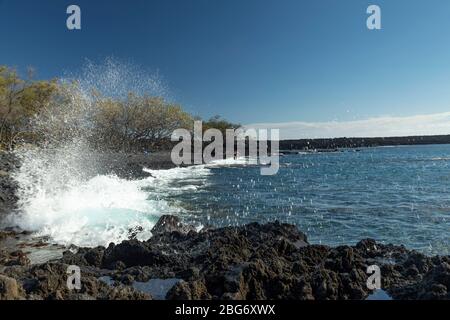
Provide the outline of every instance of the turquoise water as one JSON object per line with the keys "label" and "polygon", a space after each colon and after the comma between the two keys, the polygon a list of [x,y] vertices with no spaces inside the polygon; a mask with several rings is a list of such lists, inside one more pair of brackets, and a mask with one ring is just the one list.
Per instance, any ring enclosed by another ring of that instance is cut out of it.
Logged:
{"label": "turquoise water", "polygon": [[373,238],[384,243],[402,244],[429,254],[450,254],[450,145],[429,145],[370,148],[364,148],[358,152],[354,150],[343,150],[343,152],[290,155],[281,157],[281,168],[276,176],[261,176],[258,167],[222,167],[212,168],[207,185],[197,192],[174,196],[174,200],[181,201],[188,212],[187,219],[195,222],[216,226],[237,225],[255,221],[260,222],[278,220],[295,224],[306,233],[310,242],[332,245],[353,244],[363,238]]}

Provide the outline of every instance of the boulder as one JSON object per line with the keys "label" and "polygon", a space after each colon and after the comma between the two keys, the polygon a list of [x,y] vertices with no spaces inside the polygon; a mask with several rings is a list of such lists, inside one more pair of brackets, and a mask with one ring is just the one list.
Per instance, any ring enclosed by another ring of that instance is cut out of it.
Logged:
{"label": "boulder", "polygon": [[184,224],[181,221],[179,217],[171,215],[162,215],[156,224],[152,229],[151,231],[153,235],[164,233],[178,232],[184,234],[186,234],[192,231],[196,232],[193,226]]}
{"label": "boulder", "polygon": [[14,279],[0,274],[0,300],[16,300],[21,298],[19,286],[16,280]]}

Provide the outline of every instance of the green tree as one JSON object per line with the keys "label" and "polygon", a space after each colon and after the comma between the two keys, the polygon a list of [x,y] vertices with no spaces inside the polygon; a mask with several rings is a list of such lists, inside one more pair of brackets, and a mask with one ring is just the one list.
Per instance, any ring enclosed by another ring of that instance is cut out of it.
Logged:
{"label": "green tree", "polygon": [[224,136],[225,136],[227,128],[228,129],[237,129],[241,127],[241,125],[240,124],[232,123],[224,119],[221,116],[217,115],[213,117],[212,117],[208,120],[204,122],[203,123],[203,131],[205,131],[212,128],[220,130]]}
{"label": "green tree", "polygon": [[0,66],[0,148],[6,149],[10,149],[21,140],[29,138],[32,134],[29,127],[30,120],[37,112],[48,104],[52,95],[55,91],[57,87],[56,81],[36,81],[32,79],[33,73],[30,69],[26,80],[20,78],[15,70],[4,66]]}
{"label": "green tree", "polygon": [[120,100],[108,98],[99,99],[96,104],[94,119],[96,131],[95,138],[103,144],[112,147],[110,148],[129,150],[135,147],[144,147],[156,149],[162,148],[168,146],[172,132],[176,129],[181,128],[192,128],[193,124],[193,117],[178,105],[170,103],[160,97],[140,96],[130,93],[125,100]]}

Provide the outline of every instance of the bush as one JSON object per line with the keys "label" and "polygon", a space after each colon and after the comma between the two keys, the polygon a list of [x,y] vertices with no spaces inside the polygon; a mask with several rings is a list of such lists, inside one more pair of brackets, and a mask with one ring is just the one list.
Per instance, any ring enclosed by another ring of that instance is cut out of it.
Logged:
{"label": "bush", "polygon": [[[120,150],[124,151],[166,149],[172,146],[170,139],[173,130],[182,128],[193,130],[194,117],[182,109],[179,105],[168,102],[162,98],[130,93],[125,98],[115,97],[104,97],[94,91],[88,94],[82,91],[77,82],[63,82],[55,80],[45,81],[39,81],[33,80],[31,71],[26,80],[20,79],[16,71],[5,66],[0,66],[0,149],[11,149],[21,142],[26,143],[51,145],[55,146],[76,140],[86,142],[95,149],[101,149]],[[220,129],[224,134],[226,129],[239,127],[239,125],[228,122],[217,115],[203,124],[204,131],[210,128]]]}
{"label": "bush", "polygon": [[0,66],[0,148],[11,150],[20,140],[32,135],[30,127],[30,119],[37,113],[48,105],[50,99],[57,87],[56,81],[32,81],[32,73],[30,70],[28,79],[24,80],[20,79],[16,71],[5,66]]}
{"label": "bush", "polygon": [[130,93],[126,100],[122,101],[115,99],[99,99],[96,103],[94,115],[94,120],[96,131],[94,135],[96,141],[102,145],[110,148],[117,149],[117,148],[128,151],[138,148],[153,149],[159,149],[167,147],[172,133],[175,129],[182,128],[192,128],[194,119],[178,105],[166,102],[163,98],[158,97],[140,96]]}
{"label": "bush", "polygon": [[237,129],[241,127],[241,125],[240,124],[232,123],[224,119],[221,116],[217,115],[213,117],[212,117],[207,121],[203,123],[203,131],[205,131],[212,128],[220,130],[222,133],[224,137],[226,133],[226,129]]}

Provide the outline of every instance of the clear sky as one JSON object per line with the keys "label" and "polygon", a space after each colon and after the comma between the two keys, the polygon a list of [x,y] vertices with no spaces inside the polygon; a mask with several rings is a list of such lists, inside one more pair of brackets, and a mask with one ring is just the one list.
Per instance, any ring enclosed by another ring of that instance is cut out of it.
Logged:
{"label": "clear sky", "polygon": [[[159,73],[169,88],[173,98],[192,112],[204,117],[219,114],[239,123],[282,122],[328,123],[335,121],[347,123],[381,117],[408,117],[424,114],[438,114],[450,111],[450,1],[446,0],[306,0],[143,0],[123,1],[101,0],[0,0],[0,64],[12,65],[23,71],[28,66],[35,67],[40,78],[56,77],[79,70],[87,59],[100,62],[110,56],[135,64],[142,70]],[[80,5],[82,13],[82,31],[69,31],[66,27],[66,7],[71,4]],[[366,28],[366,10],[369,4],[378,4],[382,11],[382,30],[371,31]]]}

